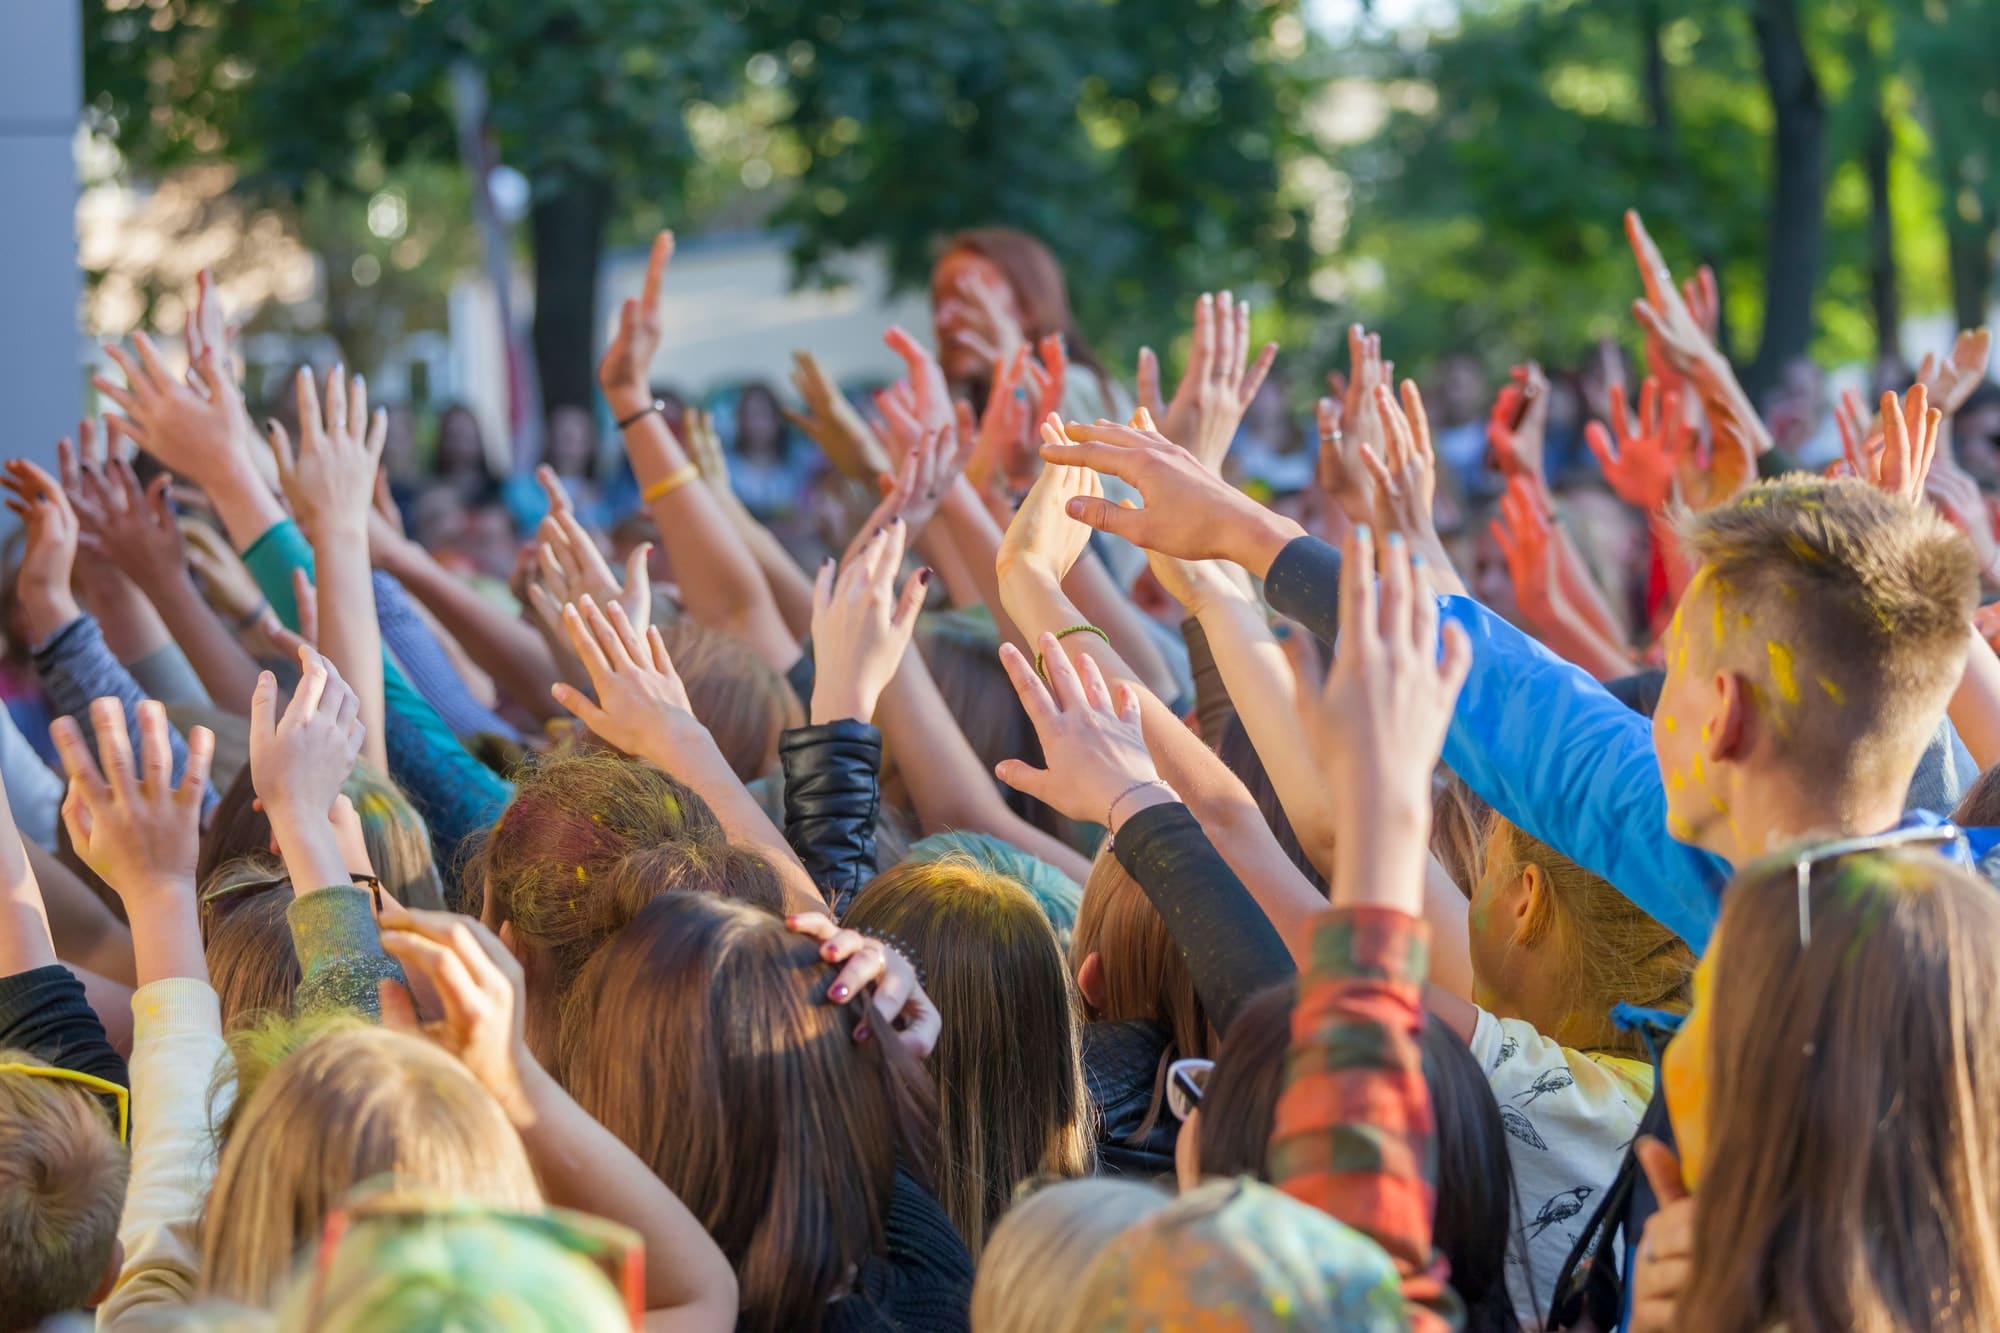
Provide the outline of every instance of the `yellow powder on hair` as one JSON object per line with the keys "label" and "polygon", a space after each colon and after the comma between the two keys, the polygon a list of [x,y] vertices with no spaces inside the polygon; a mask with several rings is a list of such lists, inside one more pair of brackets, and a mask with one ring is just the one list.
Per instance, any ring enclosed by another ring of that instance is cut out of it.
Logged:
{"label": "yellow powder on hair", "polygon": [[1837,705],[1844,704],[1845,700],[1844,691],[1834,682],[1824,675],[1818,675],[1815,680],[1820,689],[1826,694],[1830,701]]}
{"label": "yellow powder on hair", "polygon": [[1799,693],[1793,669],[1793,656],[1790,647],[1775,640],[1768,640],[1766,646],[1774,684],[1780,696],[1788,703],[1798,703]]}
{"label": "yellow powder on hair", "polygon": [[587,874],[585,868],[580,864],[575,867],[575,874],[579,883],[587,882]]}
{"label": "yellow powder on hair", "polygon": [[1788,534],[1785,540],[1788,550],[1803,563],[1812,564],[1823,564],[1824,556],[1797,533]]}
{"label": "yellow powder on hair", "polygon": [[1686,843],[1692,843],[1694,836],[1692,827],[1687,820],[1679,816],[1670,814],[1668,818],[1668,828],[1671,836],[1677,840]]}

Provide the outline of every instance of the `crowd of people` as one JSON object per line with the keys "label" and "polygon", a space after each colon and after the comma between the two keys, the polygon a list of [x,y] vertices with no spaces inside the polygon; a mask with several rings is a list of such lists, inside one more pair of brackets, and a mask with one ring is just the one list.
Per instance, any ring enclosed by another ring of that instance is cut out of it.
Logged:
{"label": "crowd of people", "polygon": [[[391,416],[345,368],[306,369],[253,419],[225,316],[204,276],[177,357],[137,333],[54,472],[16,458],[0,481],[25,534],[5,588],[14,691],[0,736],[0,1329],[382,1331],[1339,1329],[1976,1330],[2000,1324],[2000,1052],[1982,1038],[2000,983],[2000,669],[1979,603],[2000,581],[1986,331],[1969,331],[1870,401],[1843,396],[1828,458],[1795,411],[1752,401],[1718,348],[1713,278],[1678,283],[1635,215],[1637,360],[1603,348],[1576,377],[1517,366],[1486,406],[1476,365],[1444,368],[1437,414],[1359,325],[1305,441],[1287,427],[1277,346],[1252,346],[1250,307],[1227,292],[1199,296],[1178,381],[1146,350],[1129,385],[1093,353],[1046,247],[997,228],[951,237],[934,272],[934,343],[888,331],[907,375],[858,408],[801,352],[798,412],[746,392],[733,435],[653,387],[672,237],[662,233],[598,367],[623,466],[597,473],[591,412],[567,408],[534,478],[492,478],[470,414],[447,414],[428,479],[385,466]],[[769,448],[789,416],[819,463]]]}

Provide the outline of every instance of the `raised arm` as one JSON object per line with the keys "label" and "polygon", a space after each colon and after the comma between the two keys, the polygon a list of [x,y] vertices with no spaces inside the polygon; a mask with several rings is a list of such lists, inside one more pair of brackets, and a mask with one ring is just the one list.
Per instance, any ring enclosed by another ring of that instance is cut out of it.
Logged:
{"label": "raised arm", "polygon": [[1373,1239],[1396,1264],[1412,1328],[1454,1328],[1461,1311],[1433,1242],[1436,1180],[1434,1122],[1419,1044],[1426,936],[1422,918],[1431,775],[1454,694],[1470,663],[1464,632],[1448,628],[1440,661],[1437,608],[1412,569],[1407,545],[1386,545],[1378,593],[1373,549],[1363,533],[1348,543],[1339,655],[1317,707],[1304,719],[1329,770],[1329,798],[1345,807],[1337,821],[1347,830],[1292,1024],[1293,1039],[1270,1147],[1273,1184]]}
{"label": "raised arm", "polygon": [[332,661],[358,701],[364,757],[380,771],[387,771],[384,651],[377,620],[369,553],[368,527],[381,453],[386,439],[387,415],[378,407],[370,418],[363,377],[344,378],[337,369],[328,375],[323,404],[310,373],[302,367],[296,381],[300,435],[296,452],[285,427],[274,419],[268,426],[268,439],[282,487],[297,521],[313,547],[320,650]]}
{"label": "raised arm", "polygon": [[686,447],[707,486],[757,563],[790,634],[801,641],[809,634],[812,609],[812,583],[776,536],[743,504],[731,485],[726,457],[711,414],[696,408],[689,408],[682,419]]}
{"label": "raised arm", "polygon": [[[1442,599],[1443,614],[1465,626],[1473,645],[1472,669],[1456,705],[1444,761],[1505,817],[1626,892],[1641,908],[1700,950],[1704,948],[1730,868],[1718,858],[1665,837],[1665,798],[1646,719],[1626,708],[1580,670],[1556,658],[1477,602],[1455,597]],[[1182,559],[1226,558],[1264,575],[1270,604],[1331,643],[1339,632],[1341,557],[1337,551],[1228,486],[1207,478],[1193,458],[1163,438],[1122,427],[1066,424],[1067,442],[1044,443],[1046,461],[1103,470],[1134,484],[1145,500],[1144,508],[1124,509],[1084,494],[1067,500],[1068,513],[1091,526]]]}
{"label": "raised arm", "polygon": [[599,380],[611,410],[620,425],[642,497],[660,533],[671,566],[680,578],[685,609],[695,621],[732,633],[775,670],[784,671],[798,658],[798,649],[755,562],[723,510],[699,478],[699,471],[653,404],[648,375],[661,335],[659,289],[674,248],[673,233],[662,231],[653,245],[640,298],[624,301],[618,327],[599,366]]}
{"label": "raised arm", "polygon": [[595,701],[567,683],[554,686],[554,697],[598,737],[619,750],[652,763],[696,789],[709,804],[732,841],[763,854],[780,877],[789,911],[824,911],[826,904],[813,880],[783,836],[734,773],[707,730],[693,714],[686,691],[656,626],[640,636],[616,603],[607,614],[587,597],[584,604],[563,607],[565,625],[573,646],[589,676]]}
{"label": "raised arm", "polygon": [[443,913],[410,911],[389,903],[382,912],[383,944],[412,977],[422,977],[443,1010],[438,1021],[420,1023],[408,993],[400,987],[383,986],[384,1024],[427,1038],[457,1058],[495,1098],[517,1130],[550,1203],[584,1209],[634,1229],[645,1245],[647,1329],[684,1333],[729,1333],[737,1315],[737,1284],[731,1264],[695,1216],[641,1159],[579,1106],[536,1061],[525,1040],[525,985],[521,965],[486,927],[474,919]]}

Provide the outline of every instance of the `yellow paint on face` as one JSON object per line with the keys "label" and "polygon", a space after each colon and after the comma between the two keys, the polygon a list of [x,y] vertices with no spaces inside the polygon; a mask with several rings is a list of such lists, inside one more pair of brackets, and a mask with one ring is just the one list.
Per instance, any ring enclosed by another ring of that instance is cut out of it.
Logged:
{"label": "yellow paint on face", "polygon": [[1819,687],[1826,695],[1830,701],[1836,705],[1844,704],[1845,700],[1844,691],[1834,682],[1823,675],[1818,675],[1815,680]]}
{"label": "yellow paint on face", "polygon": [[[1707,778],[1704,763],[1701,755],[1698,751],[1692,757],[1691,765],[1692,777],[1696,784],[1705,787],[1707,783]],[[1706,733],[1703,739],[1706,740]]]}
{"label": "yellow paint on face", "polygon": [[1670,790],[1678,792],[1685,789],[1686,779],[1680,771],[1676,770],[1667,775],[1667,784]]}
{"label": "yellow paint on face", "polygon": [[1799,692],[1794,673],[1793,653],[1788,646],[1775,640],[1768,640],[1766,647],[1774,684],[1780,696],[1785,702],[1796,704],[1799,700]]}
{"label": "yellow paint on face", "polygon": [[1708,1154],[1706,1112],[1709,1099],[1708,1063],[1710,1040],[1708,1015],[1712,1007],[1714,942],[1693,973],[1693,1004],[1675,1040],[1669,1044],[1661,1062],[1663,1089],[1680,1159],[1684,1184],[1697,1189]]}
{"label": "yellow paint on face", "polygon": [[1656,723],[1660,726],[1670,735],[1676,734],[1678,727],[1677,720],[1669,715],[1662,714],[1656,717]]}

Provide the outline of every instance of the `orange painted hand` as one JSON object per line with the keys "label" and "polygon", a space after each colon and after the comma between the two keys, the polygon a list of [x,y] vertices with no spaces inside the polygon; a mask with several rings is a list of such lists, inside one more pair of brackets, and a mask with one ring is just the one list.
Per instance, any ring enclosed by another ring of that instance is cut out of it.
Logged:
{"label": "orange painted hand", "polygon": [[1509,383],[1500,388],[1486,429],[1492,466],[1506,477],[1526,476],[1541,492],[1547,492],[1544,463],[1545,439],[1550,396],[1548,382],[1539,364],[1532,362],[1511,369]]}
{"label": "orange painted hand", "polygon": [[1610,391],[1611,435],[1598,421],[1587,424],[1586,439],[1614,492],[1630,504],[1651,514],[1663,508],[1671,497],[1680,458],[1692,448],[1692,431],[1685,421],[1680,390],[1662,388],[1657,378],[1649,377],[1642,383],[1637,417],[1628,416],[1624,389],[1615,384]]}

